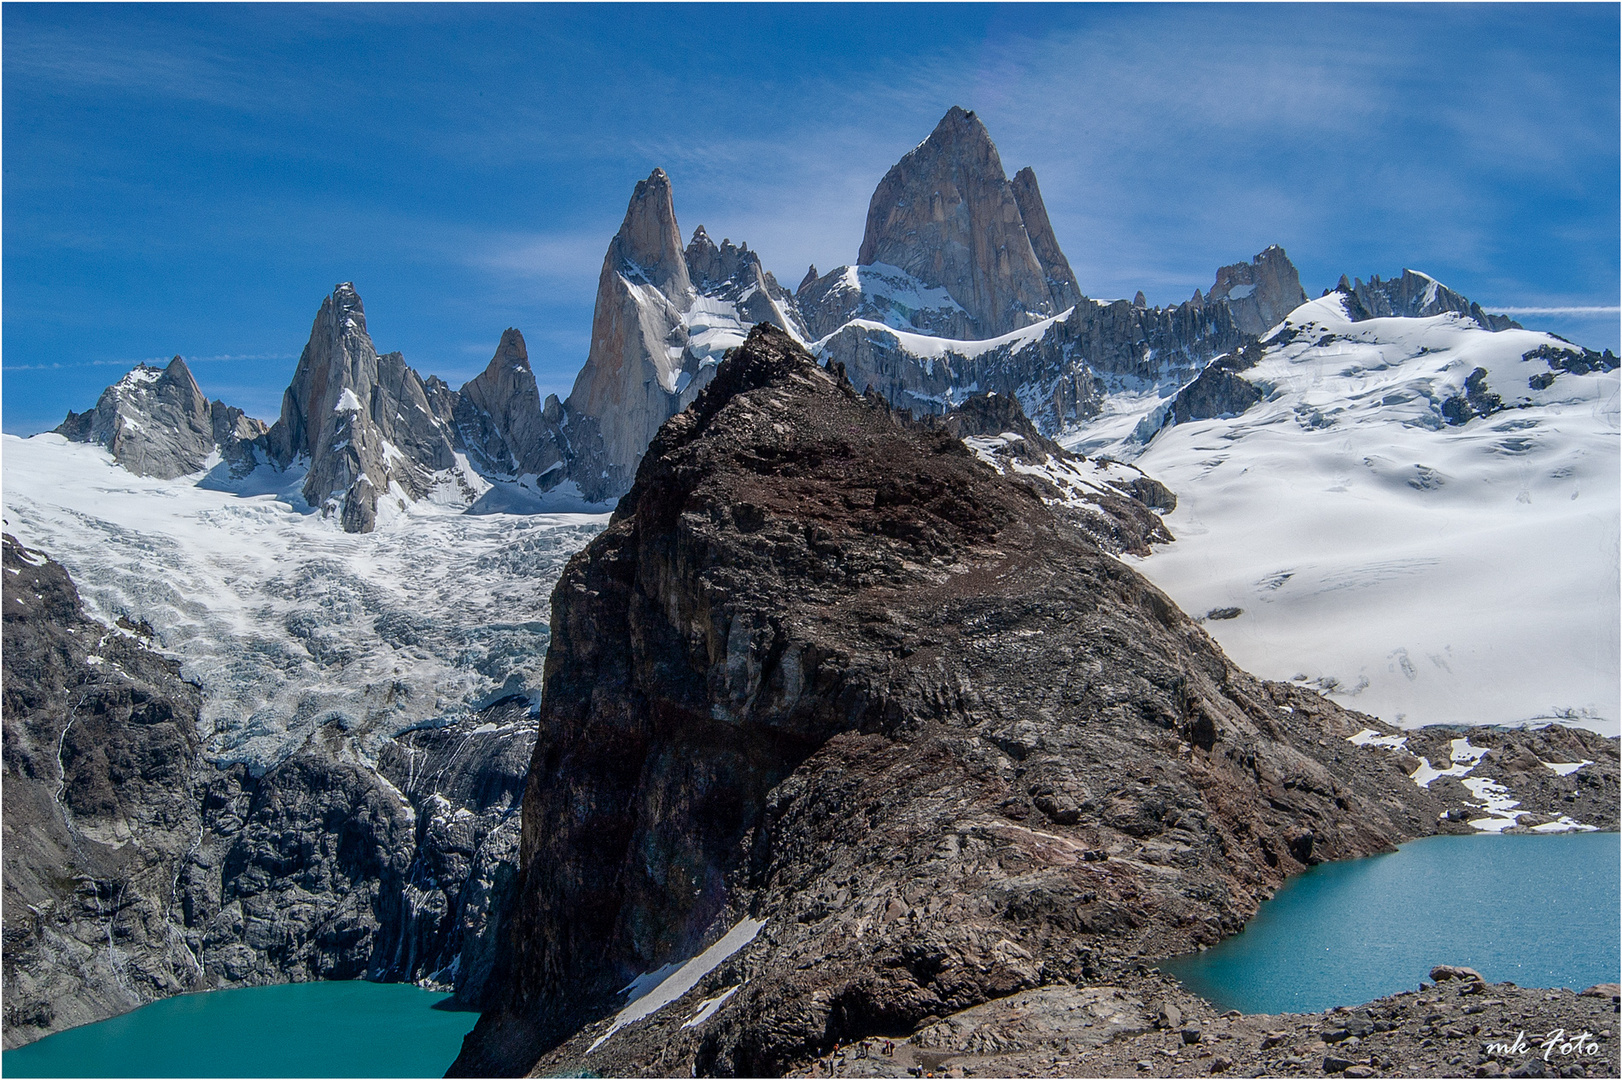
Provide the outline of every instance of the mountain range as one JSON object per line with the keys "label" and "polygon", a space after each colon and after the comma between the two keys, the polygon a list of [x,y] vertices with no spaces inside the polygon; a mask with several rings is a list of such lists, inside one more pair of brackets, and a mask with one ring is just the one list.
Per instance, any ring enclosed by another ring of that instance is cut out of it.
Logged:
{"label": "mountain range", "polygon": [[1280,246],[1216,270],[1212,287],[1175,306],[1087,298],[1057,241],[1033,171],[1008,176],[980,119],[956,107],[878,183],[856,261],[783,289],[748,245],[678,230],[671,179],[660,169],[638,183],[602,265],[588,354],[567,399],[541,395],[519,329],[503,331],[485,371],[456,389],[374,346],[353,283],[324,298],[273,424],[204,396],[183,359],[135,369],[51,434],[4,441],[6,1045],[179,992],[310,978],[400,979],[448,989],[488,1013],[457,1067],[463,1071],[771,1072],[801,1068],[834,1042],[1050,992],[1061,981],[1107,987],[1137,1024],[1169,990],[1144,961],[1232,934],[1289,872],[1429,833],[1614,828],[1619,758],[1617,724],[1618,360],[1491,314],[1423,273],[1342,280],[1313,300]]}
{"label": "mountain range", "polygon": [[[261,467],[301,474],[301,503],[358,533],[424,499],[481,510],[539,508],[549,492],[607,506],[627,490],[642,452],[662,423],[690,403],[752,324],[771,322],[899,407],[940,415],[978,392],[1011,395],[1047,436],[1097,418],[1118,391],[1161,393],[1186,383],[1215,356],[1241,348],[1306,299],[1296,270],[1280,247],[1218,270],[1210,292],[1170,308],[1084,297],[1053,233],[1034,173],[1026,167],[1009,180],[987,131],[976,115],[954,107],[925,140],[887,173],[874,193],[857,262],[818,276],[813,267],[792,295],[778,284],[747,244],[714,243],[701,225],[683,247],[669,177],[660,169],[638,183],[600,271],[589,353],[567,400],[541,399],[520,331],[505,331],[486,370],[458,390],[410,368],[399,353],[378,353],[368,334],[362,301],[351,283],[340,284],[321,304],[277,420],[267,430],[223,404],[205,401],[182,360],[162,372],[139,366],[86,413],[72,415],[56,430],[71,439],[101,443],[136,474],[172,478],[212,466],[219,484]],[[1345,283],[1369,314],[1465,312],[1493,329],[1509,324],[1445,290],[1414,288],[1409,274],[1393,282]]]}

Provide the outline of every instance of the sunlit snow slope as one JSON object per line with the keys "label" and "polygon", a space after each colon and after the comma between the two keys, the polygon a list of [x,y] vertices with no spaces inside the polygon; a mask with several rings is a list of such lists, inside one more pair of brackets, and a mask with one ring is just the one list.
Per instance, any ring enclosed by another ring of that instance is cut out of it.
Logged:
{"label": "sunlit snow slope", "polygon": [[135,476],[113,462],[105,449],[47,434],[27,439],[3,437],[4,529],[60,561],[71,572],[91,613],[111,626],[120,618],[151,624],[160,647],[181,659],[183,674],[203,686],[205,736],[211,757],[263,767],[288,755],[318,726],[335,722],[356,735],[361,750],[414,725],[454,718],[507,693],[538,694],[549,629],[550,593],[565,561],[603,527],[608,515],[468,515],[424,501],[370,533],[347,534],[331,519],[295,510],[302,475],[262,469],[243,481],[240,494],[197,487],[198,475],[166,481]]}
{"label": "sunlit snow slope", "polygon": [[[1242,375],[1268,395],[1241,415],[1165,427],[1134,460],[1177,494],[1177,509],[1165,518],[1177,541],[1134,563],[1195,617],[1217,611],[1205,626],[1237,663],[1262,676],[1315,682],[1346,705],[1407,726],[1444,722],[1501,724],[1561,717],[1611,735],[1619,730],[1619,372],[1572,374],[1523,355],[1541,346],[1570,347],[1548,335],[1515,329],[1492,334],[1460,316],[1351,322],[1337,294],[1301,306],[1267,336],[1265,357]],[[1479,366],[1506,409],[1457,425],[1445,422],[1443,407]]]}

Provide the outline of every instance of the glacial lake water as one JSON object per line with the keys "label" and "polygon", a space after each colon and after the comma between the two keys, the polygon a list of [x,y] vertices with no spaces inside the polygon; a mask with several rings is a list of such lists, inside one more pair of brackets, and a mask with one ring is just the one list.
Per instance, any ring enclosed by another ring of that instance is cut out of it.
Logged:
{"label": "glacial lake water", "polygon": [[4,1051],[0,1069],[8,1077],[441,1077],[449,1067],[479,1014],[433,1008],[448,997],[409,985],[342,980],[214,991],[165,999],[109,1020],[60,1032],[23,1047]]}
{"label": "glacial lake water", "polygon": [[1582,988],[1618,979],[1622,963],[1622,838],[1615,832],[1546,835],[1435,836],[1403,845],[1394,853],[1317,866],[1286,883],[1240,933],[1203,952],[1161,961],[1160,967],[1218,1007],[1252,1013],[1312,1012],[1415,989],[1437,963],[1473,967],[1489,981],[1510,981],[1522,986]]}

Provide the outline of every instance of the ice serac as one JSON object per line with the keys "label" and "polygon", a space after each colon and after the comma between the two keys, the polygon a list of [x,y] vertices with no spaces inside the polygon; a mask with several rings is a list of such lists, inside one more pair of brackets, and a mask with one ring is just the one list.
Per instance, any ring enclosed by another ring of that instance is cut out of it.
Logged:
{"label": "ice serac", "polygon": [[528,474],[542,479],[542,487],[553,487],[561,478],[567,448],[562,436],[562,409],[555,395],[542,404],[522,333],[511,327],[504,332],[495,353],[486,369],[463,386],[453,412],[460,438],[483,472],[499,475],[520,476]]}
{"label": "ice serac", "polygon": [[[1350,743],[1363,729],[1390,730],[1301,688],[1258,680],[1229,663],[1205,632],[1143,578],[1054,515],[1022,480],[990,469],[940,422],[914,422],[816,362],[784,332],[766,326],[730,355],[692,406],[662,427],[606,531],[572,560],[556,587],[537,742],[525,798],[511,945],[499,989],[451,1070],[456,1075],[779,1075],[807,1072],[835,1044],[917,1030],[926,1022],[1046,984],[1119,985],[1151,977],[1152,961],[1234,934],[1290,872],[1447,828],[1469,794],[1462,786],[1420,788],[1383,752]],[[1615,806],[1616,750],[1606,739],[1577,732],[1577,749],[1602,778],[1584,807]],[[649,997],[668,1002],[640,1020],[622,1012],[627,986],[688,972]],[[1539,733],[1469,731],[1470,739],[1534,752]],[[1527,778],[1543,805],[1560,806],[1560,777],[1546,769]],[[988,402],[983,431],[1018,419]]]}
{"label": "ice serac", "polygon": [[75,441],[93,442],[106,446],[116,460],[132,473],[166,479],[198,472],[209,466],[212,455],[239,463],[250,454],[247,446],[265,431],[263,424],[218,401],[211,403],[203,394],[183,359],[177,354],[164,370],[142,363],[102,393],[94,410],[70,414],[55,431]]}
{"label": "ice serac", "polygon": [[1280,246],[1272,244],[1248,263],[1237,263],[1219,268],[1214,284],[1206,297],[1207,305],[1226,301],[1233,314],[1235,323],[1243,333],[1259,336],[1280,322],[1288,313],[1306,302],[1307,298],[1300,282],[1298,271]]}
{"label": "ice serac", "polygon": [[265,437],[271,458],[284,469],[302,457],[309,464],[302,497],[325,514],[338,513],[343,528],[351,533],[372,531],[383,499],[418,500],[442,483],[456,480],[440,474],[456,465],[451,433],[433,412],[422,380],[397,351],[379,356],[368,333],[362,303],[351,282],[339,284],[323,302],[284,398],[281,417]]}
{"label": "ice serac", "polygon": [[588,357],[564,406],[569,426],[570,477],[592,502],[615,498],[627,491],[642,453],[661,424],[687,404],[711,376],[723,352],[742,341],[749,325],[764,320],[805,335],[791,296],[762,267],[747,245],[714,244],[700,226],[685,251],[681,245],[670,180],[659,168],[634,189],[622,226],[609,246],[600,275]]}
{"label": "ice serac", "polygon": [[[953,106],[925,141],[906,155],[883,177],[871,200],[858,263],[865,266],[880,264],[896,267],[928,286],[943,289],[967,314],[967,331],[950,335],[962,338],[993,338],[1062,311],[1048,287],[1049,274],[1033,247],[1014,186],[1009,183],[989,133],[975,114]],[[1069,271],[1061,256],[1054,270]],[[1029,189],[1040,208],[1033,177]],[[1043,240],[1052,241],[1049,227]]]}

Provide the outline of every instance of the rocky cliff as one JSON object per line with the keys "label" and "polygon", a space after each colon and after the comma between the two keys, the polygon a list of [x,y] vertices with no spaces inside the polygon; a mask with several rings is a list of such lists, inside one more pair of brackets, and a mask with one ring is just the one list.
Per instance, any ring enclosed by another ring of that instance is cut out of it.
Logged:
{"label": "rocky cliff", "polygon": [[1025,205],[1010,183],[985,126],[975,114],[953,106],[926,139],[888,171],[872,195],[858,264],[895,266],[929,287],[943,289],[964,312],[966,325],[949,337],[978,339],[997,336],[1061,311],[1048,284],[1049,270],[1036,251],[1021,209],[1029,209],[1039,220],[1037,235],[1052,262],[1052,273],[1073,290],[1073,277],[1055,242],[1032,174],[1020,187]]}
{"label": "rocky cliff", "polygon": [[309,466],[302,493],[307,504],[325,514],[336,514],[347,532],[367,532],[374,527],[383,500],[417,500],[441,484],[458,484],[452,437],[430,406],[422,379],[397,352],[379,355],[367,332],[362,301],[351,283],[341,283],[322,304],[283,401],[281,417],[264,438],[269,457],[284,469],[301,460]]}
{"label": "rocky cliff", "polygon": [[[1404,757],[1368,740],[1389,729],[1302,689],[1248,677],[1161,593],[1045,507],[1036,488],[987,467],[943,426],[915,424],[817,364],[784,333],[759,327],[690,408],[662,427],[606,532],[570,563],[553,596],[554,640],[525,804],[511,943],[497,1004],[480,1019],[453,1071],[460,1074],[774,1075],[865,1035],[899,1037],[982,1004],[1041,987],[1115,985],[1152,959],[1234,933],[1290,872],[1449,827],[1466,789],[1411,781]],[[1542,755],[1582,753],[1584,780],[1529,772],[1524,798],[1613,821],[1618,775],[1615,743],[1578,731]],[[1538,755],[1540,733],[1467,732],[1497,753]]]}
{"label": "rocky cliff", "polygon": [[1053,231],[1033,170],[1023,167],[1010,183],[986,128],[975,115],[954,107],[929,137],[888,172],[873,194],[858,265],[805,276],[795,295],[819,357],[843,364],[854,386],[873,388],[899,406],[921,413],[944,413],[977,392],[1015,397],[1047,436],[1074,430],[1107,409],[1107,396],[1123,391],[1174,390],[1194,378],[1212,358],[1243,346],[1304,298],[1295,269],[1280,247],[1219,271],[1213,295],[1151,310],[1144,301],[1101,303],[1085,297]]}
{"label": "rocky cliff", "polygon": [[1226,303],[1238,328],[1246,334],[1261,336],[1307,300],[1296,269],[1281,247],[1273,244],[1248,263],[1237,263],[1219,268],[1213,285],[1206,297],[1206,304]]}
{"label": "rocky cliff", "polygon": [[482,1002],[495,962],[519,838],[517,814],[535,730],[526,698],[506,699],[458,723],[409,730],[370,752],[333,723],[281,761],[257,774],[240,765],[217,767],[201,754],[199,689],[180,678],[177,662],[153,651],[151,627],[127,621],[112,628],[86,618],[73,583],[57,563],[6,536],[3,549],[4,623],[4,1036],[8,1048],[63,1028],[106,1018],[174,993],[320,978],[416,981],[453,988],[464,1003]]}
{"label": "rocky cliff", "polygon": [[202,393],[184,360],[178,354],[164,370],[141,364],[102,393],[94,409],[81,413],[70,413],[55,432],[75,441],[94,442],[106,447],[121,464],[135,474],[168,479],[201,471],[222,460],[239,470],[252,466],[251,444],[266,431],[264,424],[219,401],[210,402]]}
{"label": "rocky cliff", "polygon": [[450,398],[449,409],[461,444],[484,473],[512,476],[531,475],[544,482],[549,477],[555,484],[566,462],[567,444],[563,436],[563,411],[558,399],[552,394],[542,404],[522,333],[513,327],[506,330],[486,370],[464,384],[453,398],[441,381],[432,396]]}

